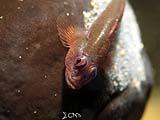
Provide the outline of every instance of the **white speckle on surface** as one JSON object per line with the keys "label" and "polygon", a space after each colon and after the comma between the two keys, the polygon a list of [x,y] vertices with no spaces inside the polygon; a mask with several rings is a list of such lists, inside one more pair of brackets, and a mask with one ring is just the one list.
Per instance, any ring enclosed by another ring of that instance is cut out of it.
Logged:
{"label": "white speckle on surface", "polygon": [[22,8],[18,6],[17,9],[20,10]]}
{"label": "white speckle on surface", "polygon": [[24,49],[28,50],[30,48],[27,47]]}
{"label": "white speckle on surface", "polygon": [[57,97],[57,94],[55,92],[54,96]]}
{"label": "white speckle on surface", "polygon": [[18,0],[19,2],[23,2],[23,0]]}
{"label": "white speckle on surface", "polygon": [[17,90],[18,93],[21,93],[21,90]]}
{"label": "white speckle on surface", "polygon": [[17,57],[20,59],[23,57],[21,56]]}
{"label": "white speckle on surface", "polygon": [[36,109],[35,111],[33,111],[34,114],[38,114],[37,113]]}
{"label": "white speckle on surface", "polygon": [[69,14],[71,13],[66,13],[67,16],[71,15]]}
{"label": "white speckle on surface", "polygon": [[47,75],[43,76],[46,78],[47,78]]}
{"label": "white speckle on surface", "polygon": [[125,48],[124,50],[123,48],[120,52],[120,55],[123,56],[126,54]]}
{"label": "white speckle on surface", "polygon": [[118,83],[115,81],[113,81],[114,86],[118,86]]}
{"label": "white speckle on surface", "polygon": [[64,5],[68,5],[69,3],[65,1],[64,0]]}
{"label": "white speckle on surface", "polygon": [[118,20],[120,19],[116,19],[116,22],[120,21]]}
{"label": "white speckle on surface", "polygon": [[0,16],[0,20],[4,19],[3,18],[3,16]]}

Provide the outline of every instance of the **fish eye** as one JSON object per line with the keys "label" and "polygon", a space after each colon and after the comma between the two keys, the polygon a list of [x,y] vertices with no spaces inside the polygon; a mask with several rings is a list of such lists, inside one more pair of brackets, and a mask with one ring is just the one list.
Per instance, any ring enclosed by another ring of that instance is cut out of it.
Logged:
{"label": "fish eye", "polygon": [[80,63],[81,62],[81,58],[77,58],[76,60],[76,64]]}
{"label": "fish eye", "polygon": [[94,67],[90,74],[91,77],[94,78],[97,76],[97,69],[95,68]]}
{"label": "fish eye", "polygon": [[76,69],[80,69],[86,66],[87,62],[86,59],[77,58],[75,63],[75,67]]}

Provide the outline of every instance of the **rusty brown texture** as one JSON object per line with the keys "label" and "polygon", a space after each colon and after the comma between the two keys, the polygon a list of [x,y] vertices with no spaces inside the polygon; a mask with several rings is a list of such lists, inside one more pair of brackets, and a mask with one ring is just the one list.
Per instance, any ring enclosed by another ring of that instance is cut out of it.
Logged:
{"label": "rusty brown texture", "polygon": [[[35,118],[39,120],[46,120],[50,118],[58,118],[61,107],[62,95],[61,96],[62,88],[64,62],[65,48],[63,47],[58,39],[57,30],[55,20],[61,11],[62,12],[65,7],[62,0],[26,0],[22,1],[18,0],[0,0],[0,17],[1,15],[0,24],[0,120],[31,120]],[[70,9],[73,7],[70,6],[66,9]]]}

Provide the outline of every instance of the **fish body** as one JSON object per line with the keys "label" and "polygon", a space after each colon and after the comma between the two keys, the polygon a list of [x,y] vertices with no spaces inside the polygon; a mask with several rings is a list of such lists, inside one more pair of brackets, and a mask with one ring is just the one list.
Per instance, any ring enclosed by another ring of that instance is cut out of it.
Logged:
{"label": "fish body", "polygon": [[125,0],[112,0],[108,6],[95,21],[88,32],[85,28],[79,27],[73,23],[74,15],[70,15],[69,13],[60,15],[57,20],[57,26],[61,42],[62,42],[64,46],[69,48],[68,52],[66,56],[65,61],[66,70],[65,72],[66,80],[69,86],[73,89],[79,89],[83,86],[90,82],[92,80],[97,76],[97,72],[101,67],[101,60],[108,55],[108,52],[111,46],[111,44],[116,34],[116,32],[119,26],[121,19],[122,18],[125,4]]}

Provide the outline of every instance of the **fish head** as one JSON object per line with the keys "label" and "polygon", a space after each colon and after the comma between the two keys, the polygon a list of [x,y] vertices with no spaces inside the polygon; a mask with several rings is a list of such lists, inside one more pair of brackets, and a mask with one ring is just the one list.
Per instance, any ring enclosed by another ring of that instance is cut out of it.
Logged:
{"label": "fish head", "polygon": [[94,79],[97,75],[97,67],[98,67],[96,63],[95,62],[91,60],[89,56],[83,53],[79,54],[74,56],[76,57],[72,58],[68,58],[68,60],[66,60],[66,69],[65,73],[67,84],[73,89],[79,89],[83,87],[83,86],[87,84]]}

